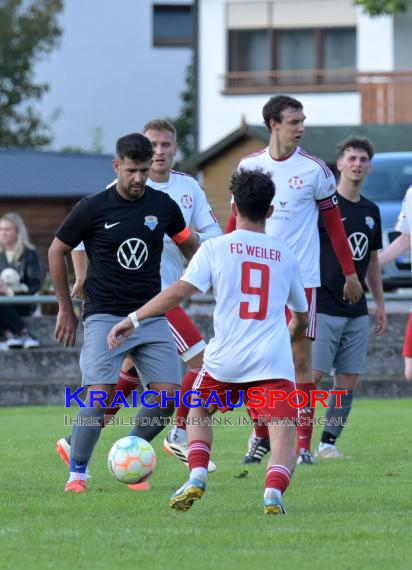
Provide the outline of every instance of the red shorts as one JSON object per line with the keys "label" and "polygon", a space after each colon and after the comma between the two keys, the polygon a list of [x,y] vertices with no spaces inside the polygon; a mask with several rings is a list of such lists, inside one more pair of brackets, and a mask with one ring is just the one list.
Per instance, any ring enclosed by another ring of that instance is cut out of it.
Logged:
{"label": "red shorts", "polygon": [[186,362],[205,349],[206,344],[194,323],[180,306],[176,306],[165,314],[167,319],[176,344],[177,350],[183,361]]}
{"label": "red shorts", "polygon": [[[282,419],[287,418],[293,420],[298,417],[298,410],[289,404],[287,400],[277,401],[272,404],[270,402],[269,391],[279,392],[284,391],[287,395],[296,389],[295,383],[290,381],[281,379],[277,380],[266,380],[242,383],[224,382],[214,379],[203,367],[195,380],[192,389],[198,391],[203,402],[206,402],[212,394],[217,396],[223,407],[216,404],[216,408],[223,413],[233,409],[243,396],[243,405],[248,405],[252,419],[257,419],[261,416],[268,418],[277,418]],[[259,404],[260,399],[262,403],[263,397],[265,401],[261,407],[253,407],[249,404],[255,405]],[[251,388],[255,389],[249,398],[247,392]]]}
{"label": "red shorts", "polygon": [[408,358],[412,358],[412,311],[409,315],[409,317],[405,333],[403,352],[403,357]]}
{"label": "red shorts", "polygon": [[[311,340],[315,340],[316,336],[316,288],[305,288],[305,292],[308,305],[309,319],[308,326],[306,330],[305,336]],[[287,322],[288,324],[291,318],[291,313],[287,306],[286,309],[286,316]]]}

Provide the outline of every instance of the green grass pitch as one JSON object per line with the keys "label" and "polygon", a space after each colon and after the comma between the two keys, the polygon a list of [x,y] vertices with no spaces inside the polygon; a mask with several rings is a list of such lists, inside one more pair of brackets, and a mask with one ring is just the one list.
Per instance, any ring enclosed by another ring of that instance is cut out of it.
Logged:
{"label": "green grass pitch", "polygon": [[[262,490],[265,465],[248,466],[247,476],[238,477],[246,468],[240,464],[250,427],[216,427],[213,457],[219,470],[210,475],[205,496],[187,513],[173,512],[168,505],[168,498],[186,479],[187,471],[181,463],[165,454],[162,448],[163,434],[154,442],[158,461],[149,492],[133,492],[112,477],[106,467],[107,454],[113,442],[127,433],[128,427],[109,427],[104,430],[96,448],[91,465],[92,476],[86,493],[77,495],[63,493],[67,473],[64,465],[54,450],[55,440],[68,433],[63,424],[64,409],[54,407],[1,409],[0,567],[26,570],[49,569],[167,569],[176,570],[285,568],[346,570],[367,569],[412,569],[412,513],[411,404],[409,400],[356,400],[348,425],[339,443],[342,450],[352,456],[351,460],[322,462],[315,466],[297,466],[293,481],[285,497],[289,516],[264,516],[262,508]],[[318,426],[314,440],[318,444],[320,430]],[[121,417],[128,418],[130,414],[122,410]]]}

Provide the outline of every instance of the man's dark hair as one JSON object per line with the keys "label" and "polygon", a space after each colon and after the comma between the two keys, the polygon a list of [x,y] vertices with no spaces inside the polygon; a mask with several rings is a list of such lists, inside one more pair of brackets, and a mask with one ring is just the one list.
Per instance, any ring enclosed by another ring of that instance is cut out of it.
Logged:
{"label": "man's dark hair", "polygon": [[149,162],[153,156],[153,146],[149,139],[143,135],[138,133],[133,133],[119,138],[116,144],[116,157],[121,160],[126,157],[136,162]]}
{"label": "man's dark hair", "polygon": [[358,149],[359,150],[364,150],[368,155],[370,161],[374,155],[374,150],[373,146],[371,142],[368,138],[354,135],[349,137],[337,145],[337,157],[339,160],[343,156],[345,151],[350,148]]}
{"label": "man's dark hair", "polygon": [[267,128],[271,131],[270,124],[270,120],[273,119],[274,121],[279,123],[282,122],[282,112],[287,109],[290,108],[296,111],[304,109],[302,103],[296,99],[286,95],[272,96],[264,106],[262,111],[264,122]]}
{"label": "man's dark hair", "polygon": [[275,186],[270,175],[265,173],[261,169],[251,170],[241,170],[234,173],[231,179],[229,189],[233,195],[234,201],[241,215],[249,220],[253,222],[260,222],[265,220],[269,208],[275,194]]}

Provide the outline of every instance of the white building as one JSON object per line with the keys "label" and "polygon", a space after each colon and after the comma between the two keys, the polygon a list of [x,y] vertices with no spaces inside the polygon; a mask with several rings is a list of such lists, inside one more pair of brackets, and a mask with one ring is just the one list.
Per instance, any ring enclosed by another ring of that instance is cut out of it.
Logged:
{"label": "white building", "polygon": [[54,136],[53,149],[57,150],[69,146],[90,149],[94,133],[100,136],[104,152],[113,152],[116,138],[134,130],[140,130],[147,121],[157,116],[173,118],[178,114],[181,102],[180,94],[184,86],[186,69],[191,60],[193,41],[193,16],[191,0],[123,0],[114,4],[112,0],[67,0],[64,4],[64,10],[58,20],[63,32],[59,46],[46,58],[35,66],[35,81],[49,83],[50,89],[36,106],[44,119],[49,121],[50,128]]}
{"label": "white building", "polygon": [[238,127],[244,118],[249,124],[262,124],[261,108],[271,95],[283,92],[296,97],[304,104],[308,125],[342,125],[412,123],[412,109],[409,102],[412,98],[412,7],[404,14],[374,18],[367,17],[348,0],[199,0],[198,77],[198,115],[199,147],[201,151],[209,147]]}

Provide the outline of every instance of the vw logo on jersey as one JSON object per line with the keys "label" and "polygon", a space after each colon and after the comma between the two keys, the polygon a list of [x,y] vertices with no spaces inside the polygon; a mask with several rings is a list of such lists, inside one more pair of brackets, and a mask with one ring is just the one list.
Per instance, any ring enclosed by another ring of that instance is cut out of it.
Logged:
{"label": "vw logo on jersey", "polygon": [[352,256],[354,260],[358,261],[363,259],[367,253],[368,249],[368,245],[369,241],[367,236],[360,232],[355,232],[350,235],[348,239],[350,247],[352,252]]}
{"label": "vw logo on jersey", "polygon": [[192,203],[193,201],[191,196],[186,194],[183,194],[181,198],[182,205],[187,209],[192,208]]}
{"label": "vw logo on jersey", "polygon": [[295,189],[295,190],[299,189],[303,187],[303,182],[301,178],[297,176],[294,176],[289,179],[288,184],[291,189]]}
{"label": "vw logo on jersey", "polygon": [[153,231],[156,227],[158,224],[158,219],[156,216],[152,216],[148,215],[150,216],[145,216],[145,219],[144,226],[148,227],[149,229]]}
{"label": "vw logo on jersey", "polygon": [[148,249],[146,244],[141,240],[137,238],[130,238],[122,243],[119,247],[117,253],[117,260],[122,267],[129,270],[137,270],[145,263],[148,257]]}
{"label": "vw logo on jersey", "polygon": [[365,219],[365,224],[372,230],[375,224],[375,222],[373,218],[369,216],[366,216]]}

